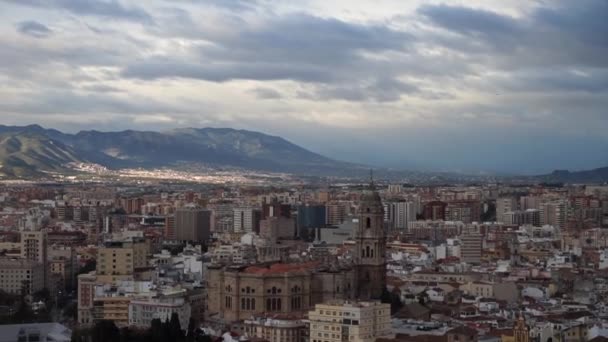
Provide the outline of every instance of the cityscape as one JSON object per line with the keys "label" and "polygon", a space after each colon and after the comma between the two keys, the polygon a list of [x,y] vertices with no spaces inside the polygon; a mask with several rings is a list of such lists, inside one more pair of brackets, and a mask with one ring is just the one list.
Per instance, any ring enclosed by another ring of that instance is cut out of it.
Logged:
{"label": "cityscape", "polygon": [[63,0],[0,0],[0,342],[608,342],[608,115],[608,4],[605,0],[503,1],[203,0],[199,1]]}

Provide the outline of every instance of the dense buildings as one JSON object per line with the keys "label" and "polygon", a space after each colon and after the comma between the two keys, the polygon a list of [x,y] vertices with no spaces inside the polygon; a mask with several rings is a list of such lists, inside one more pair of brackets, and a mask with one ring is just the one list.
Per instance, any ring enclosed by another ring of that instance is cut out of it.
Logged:
{"label": "dense buildings", "polygon": [[[429,341],[474,342],[554,341],[581,342],[608,335],[608,308],[605,303],[608,293],[608,186],[514,186],[490,184],[467,186],[362,185],[358,183],[335,186],[298,185],[283,187],[229,185],[200,187],[168,185],[93,188],[74,186],[14,187],[0,194],[0,289],[13,295],[32,294],[31,310],[44,310],[44,287],[53,299],[77,302],[78,327],[91,327],[106,319],[121,327],[143,330],[177,315],[182,330],[194,325],[215,338],[285,342],[364,340],[423,342]],[[393,305],[380,305],[378,298]]]}

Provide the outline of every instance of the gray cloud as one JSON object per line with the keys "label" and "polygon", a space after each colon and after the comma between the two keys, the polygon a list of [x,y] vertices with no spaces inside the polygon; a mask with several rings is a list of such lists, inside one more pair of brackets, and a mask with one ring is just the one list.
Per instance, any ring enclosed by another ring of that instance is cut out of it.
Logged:
{"label": "gray cloud", "polygon": [[17,5],[64,10],[77,15],[90,15],[118,19],[125,19],[139,21],[151,21],[152,17],[143,9],[136,7],[129,7],[122,5],[118,0],[3,0]]}
{"label": "gray cloud", "polygon": [[169,56],[154,57],[129,65],[122,74],[127,77],[150,79],[173,77],[192,78],[220,82],[236,79],[269,80],[289,79],[306,82],[315,82],[326,83],[354,78],[352,66],[361,63],[365,63],[366,59],[360,52],[367,51],[376,53],[389,50],[405,50],[411,35],[379,26],[368,26],[348,23],[334,19],[324,19],[308,15],[299,14],[278,18],[274,18],[260,27],[243,25],[230,35],[219,37],[200,37],[212,41],[215,45],[200,47],[192,53],[199,57],[198,61],[177,60]]}
{"label": "gray cloud", "polygon": [[53,31],[46,26],[36,21],[23,21],[16,24],[16,27],[19,32],[36,38],[43,38],[49,36]]}
{"label": "gray cloud", "polygon": [[257,98],[262,99],[279,99],[283,98],[282,94],[275,90],[270,88],[258,87],[256,88],[255,88],[251,91]]}

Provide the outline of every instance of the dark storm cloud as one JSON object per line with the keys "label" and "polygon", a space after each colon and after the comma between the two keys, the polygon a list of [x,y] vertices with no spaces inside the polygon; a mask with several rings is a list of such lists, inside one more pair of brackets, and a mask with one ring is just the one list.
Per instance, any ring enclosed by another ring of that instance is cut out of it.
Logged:
{"label": "dark storm cloud", "polygon": [[190,78],[219,82],[236,79],[263,80],[291,80],[326,83],[339,80],[350,79],[354,71],[351,67],[355,64],[365,62],[361,52],[366,51],[379,52],[389,50],[401,50],[406,48],[410,35],[379,26],[368,26],[348,23],[334,19],[327,19],[302,14],[272,19],[260,27],[243,25],[235,34],[219,37],[202,37],[213,42],[213,46],[205,46],[194,51],[199,61],[180,61],[168,56],[151,58],[131,64],[124,70],[123,75],[127,77],[149,79],[173,77]]}
{"label": "dark storm cloud", "polygon": [[469,34],[482,34],[487,36],[508,34],[509,35],[516,34],[519,30],[519,25],[517,21],[509,17],[489,11],[456,6],[440,5],[426,5],[419,8],[418,12],[427,17],[433,20],[436,24],[454,31]]}
{"label": "dark storm cloud", "polygon": [[427,5],[417,10],[433,24],[461,37],[439,37],[434,41],[453,50],[458,50],[469,54],[470,58],[482,58],[478,62],[507,69],[511,69],[552,65],[585,65],[593,67],[608,67],[608,59],[604,57],[608,52],[608,22],[605,17],[608,12],[608,2],[604,0],[585,0],[581,1],[559,1],[548,3],[555,6],[535,8],[527,17],[515,18],[488,11],[459,6],[437,5]]}
{"label": "dark storm cloud", "polygon": [[143,9],[136,7],[126,7],[116,0],[3,0],[18,5],[42,8],[64,10],[77,15],[84,15],[99,16],[108,18],[123,19],[139,21],[151,21],[152,17]]}
{"label": "dark storm cloud", "polygon": [[37,38],[43,38],[48,36],[53,32],[48,27],[36,21],[24,21],[16,24],[17,30],[21,33],[27,35]]}

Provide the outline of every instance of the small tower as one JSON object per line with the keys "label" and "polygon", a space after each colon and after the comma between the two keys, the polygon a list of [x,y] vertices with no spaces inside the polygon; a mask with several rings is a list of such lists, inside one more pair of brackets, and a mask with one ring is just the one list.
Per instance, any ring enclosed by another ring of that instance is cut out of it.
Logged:
{"label": "small tower", "polygon": [[521,312],[513,328],[514,342],[529,342],[529,329],[525,322],[525,318]]}
{"label": "small tower", "polygon": [[386,286],[386,240],[384,228],[384,210],[380,196],[376,190],[373,180],[373,174],[370,174],[370,185],[363,195],[359,206],[358,215],[359,222],[355,234],[355,262],[357,273],[357,298],[363,300],[376,299],[380,298]]}

